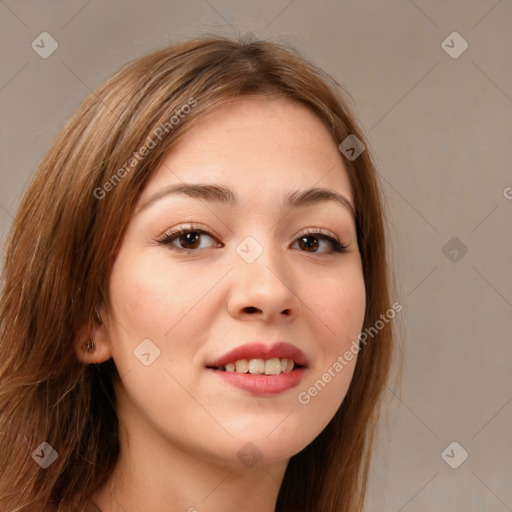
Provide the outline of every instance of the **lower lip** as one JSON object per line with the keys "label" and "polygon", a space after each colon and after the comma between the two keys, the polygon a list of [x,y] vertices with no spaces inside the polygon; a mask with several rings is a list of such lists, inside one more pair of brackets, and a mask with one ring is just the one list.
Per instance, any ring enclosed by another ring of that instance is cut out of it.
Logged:
{"label": "lower lip", "polygon": [[303,378],[306,368],[297,368],[288,373],[283,373],[275,375],[252,374],[246,373],[231,372],[219,370],[211,370],[231,385],[249,392],[255,395],[262,396],[271,396],[281,393],[298,385]]}

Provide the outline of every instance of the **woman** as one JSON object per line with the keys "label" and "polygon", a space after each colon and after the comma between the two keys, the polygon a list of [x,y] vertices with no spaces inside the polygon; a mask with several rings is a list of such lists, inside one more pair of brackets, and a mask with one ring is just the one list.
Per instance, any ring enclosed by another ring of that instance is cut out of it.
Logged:
{"label": "woman", "polygon": [[0,420],[0,510],[200,511],[325,512],[362,510],[375,427],[392,355],[392,322],[398,304],[390,305],[383,218],[376,173],[363,136],[332,78],[283,47],[266,41],[239,42],[212,36],[170,46],[128,64],[90,96],[62,129],[34,176],[15,217],[6,249],[1,307]]}

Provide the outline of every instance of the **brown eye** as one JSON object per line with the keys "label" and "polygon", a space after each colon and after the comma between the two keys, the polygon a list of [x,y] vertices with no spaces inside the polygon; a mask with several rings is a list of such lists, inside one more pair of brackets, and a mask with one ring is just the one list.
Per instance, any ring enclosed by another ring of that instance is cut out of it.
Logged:
{"label": "brown eye", "polygon": [[183,248],[190,249],[196,249],[199,245],[201,234],[198,232],[189,232],[189,233],[182,235],[177,238],[180,243],[182,244]]}
{"label": "brown eye", "polygon": [[[297,239],[296,243],[302,251],[317,254],[343,253],[347,251],[347,246],[343,244],[333,237],[320,232],[313,232],[311,233],[304,233]],[[331,250],[318,250],[322,244],[326,244],[331,246]]]}
{"label": "brown eye", "polygon": [[299,239],[299,244],[301,248],[309,252],[311,251],[314,252],[317,250],[319,245],[318,238],[314,236],[310,235],[306,236],[304,236]]}
{"label": "brown eye", "polygon": [[[205,231],[196,229],[185,229],[179,228],[168,233],[161,239],[156,241],[159,243],[167,246],[178,251],[195,251],[202,248],[209,248],[207,247],[200,247],[203,238],[209,238],[215,242],[214,237]],[[219,246],[218,242],[210,245],[210,247]]]}

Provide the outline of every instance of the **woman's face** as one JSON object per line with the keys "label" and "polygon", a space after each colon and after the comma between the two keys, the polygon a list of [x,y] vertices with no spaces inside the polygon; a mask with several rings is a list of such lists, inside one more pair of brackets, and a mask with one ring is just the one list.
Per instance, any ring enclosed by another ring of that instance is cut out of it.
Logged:
{"label": "woman's face", "polygon": [[[354,218],[349,208],[354,200],[341,154],[322,122],[306,108],[290,100],[253,98],[229,103],[213,116],[201,122],[172,149],[146,187],[131,220],[113,268],[110,284],[112,315],[108,344],[122,381],[116,384],[118,413],[132,435],[157,436],[171,447],[230,466],[249,466],[261,456],[261,464],[285,460],[303,449],[323,430],[341,404],[349,386],[356,360],[342,357],[351,347],[354,352],[365,314],[365,289]],[[295,369],[290,370],[286,360],[295,359]],[[330,194],[310,191],[322,188]]]}

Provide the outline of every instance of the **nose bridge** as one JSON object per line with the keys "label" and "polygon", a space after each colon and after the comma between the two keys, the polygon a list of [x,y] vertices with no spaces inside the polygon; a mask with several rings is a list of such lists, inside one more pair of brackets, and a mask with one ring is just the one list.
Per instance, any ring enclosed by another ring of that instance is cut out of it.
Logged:
{"label": "nose bridge", "polygon": [[247,311],[260,312],[267,317],[281,313],[289,315],[298,313],[299,301],[293,289],[291,270],[286,265],[281,248],[274,243],[271,232],[266,233],[261,231],[257,234],[249,235],[240,242],[236,248],[236,253],[230,303],[231,313],[237,315]]}

